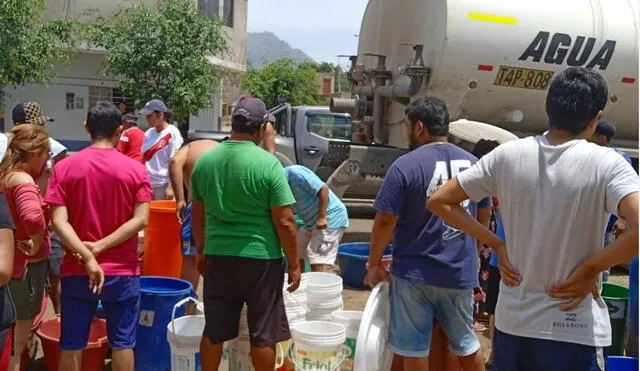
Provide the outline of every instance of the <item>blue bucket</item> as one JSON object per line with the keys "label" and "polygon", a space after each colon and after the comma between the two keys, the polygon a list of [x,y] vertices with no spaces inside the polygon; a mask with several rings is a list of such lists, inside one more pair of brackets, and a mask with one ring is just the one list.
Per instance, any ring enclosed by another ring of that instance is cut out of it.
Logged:
{"label": "blue bucket", "polygon": [[638,358],[627,357],[617,356],[608,356],[607,359],[607,371],[638,371],[639,369]]}
{"label": "blue bucket", "polygon": [[[366,288],[364,281],[366,274],[366,263],[369,257],[370,246],[368,242],[352,242],[352,243],[339,244],[337,261],[340,268],[344,284],[356,288]],[[383,262],[391,260],[392,249],[392,245],[388,245],[384,252]]]}
{"label": "blue bucket", "polygon": [[[170,349],[167,339],[167,325],[169,324],[174,306],[181,300],[191,296],[195,297],[192,284],[186,280],[164,277],[145,276],[140,278],[140,289],[141,295],[140,316],[138,322],[135,352],[135,371],[171,371],[171,356]],[[175,311],[177,317],[184,316],[184,306]]]}

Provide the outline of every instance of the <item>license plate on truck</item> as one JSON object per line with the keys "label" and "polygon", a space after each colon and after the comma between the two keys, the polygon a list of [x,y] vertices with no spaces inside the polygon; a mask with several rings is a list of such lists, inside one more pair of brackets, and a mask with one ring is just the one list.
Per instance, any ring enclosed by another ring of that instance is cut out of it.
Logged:
{"label": "license plate on truck", "polygon": [[553,76],[554,72],[550,71],[530,69],[518,67],[504,66],[500,66],[493,85],[499,86],[512,87],[537,90],[546,90]]}

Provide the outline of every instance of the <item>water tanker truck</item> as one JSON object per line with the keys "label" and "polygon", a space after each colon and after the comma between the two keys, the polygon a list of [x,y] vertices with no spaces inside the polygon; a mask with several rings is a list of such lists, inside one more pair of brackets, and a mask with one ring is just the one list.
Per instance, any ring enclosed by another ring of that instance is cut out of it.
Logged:
{"label": "water tanker truck", "polygon": [[406,151],[407,142],[402,120],[405,106],[413,100],[427,96],[439,97],[447,103],[451,120],[465,119],[487,124],[486,137],[496,136],[491,131],[508,131],[520,137],[542,133],[548,129],[544,105],[547,88],[555,73],[571,66],[582,66],[596,70],[605,78],[610,93],[604,116],[613,121],[618,130],[613,145],[638,160],[638,62],[640,7],[639,0],[541,0],[534,2],[519,0],[405,0],[399,1],[369,0],[362,22],[357,55],[350,57],[351,65],[348,75],[351,84],[352,98],[333,98],[330,108],[333,113],[350,113],[354,129],[351,143],[329,142],[328,153],[342,153],[346,159],[331,175],[329,182],[339,193],[369,176],[383,177],[390,163]]}

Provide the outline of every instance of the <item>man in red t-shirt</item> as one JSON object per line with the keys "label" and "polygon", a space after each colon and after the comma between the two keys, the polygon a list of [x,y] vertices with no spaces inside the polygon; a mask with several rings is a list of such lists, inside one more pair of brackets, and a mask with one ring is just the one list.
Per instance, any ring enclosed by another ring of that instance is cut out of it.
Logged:
{"label": "man in red t-shirt", "polygon": [[118,151],[135,160],[142,162],[142,154],[141,150],[144,138],[144,131],[137,127],[137,116],[132,113],[126,113],[123,118],[123,131],[118,142],[117,147]]}
{"label": "man in red t-shirt", "polygon": [[[131,159],[115,150],[115,145],[119,138],[122,116],[117,107],[110,102],[99,102],[89,110],[85,126],[91,137],[91,145],[85,149],[59,163],[54,167],[49,181],[45,200],[52,208],[52,223],[66,250],[61,269],[61,349],[60,370],[81,371],[82,351],[87,345],[91,323],[100,300],[105,310],[107,325],[107,337],[113,352],[113,370],[133,370],[137,320],[140,310],[140,274],[137,250],[139,231],[143,229],[147,221],[152,192],[148,174],[141,162]],[[116,163],[119,171],[112,171]]]}

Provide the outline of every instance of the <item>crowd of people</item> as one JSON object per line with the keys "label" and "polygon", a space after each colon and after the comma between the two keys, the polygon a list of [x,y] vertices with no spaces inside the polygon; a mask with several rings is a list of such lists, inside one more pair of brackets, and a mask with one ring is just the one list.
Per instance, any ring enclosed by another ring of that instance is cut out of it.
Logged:
{"label": "crowd of people", "polygon": [[[609,146],[614,133],[611,123],[601,122],[608,95],[606,83],[597,72],[583,68],[572,67],[558,73],[550,84],[545,101],[550,129],[544,134],[512,141],[479,153],[480,159],[447,142],[449,119],[445,103],[435,98],[419,99],[407,105],[405,122],[412,151],[396,160],[389,169],[373,206],[377,211],[371,238],[371,249],[366,280],[371,286],[385,280],[390,281],[390,313],[389,346],[399,358],[405,370],[428,370],[430,342],[436,319],[448,337],[449,346],[464,370],[577,370],[605,370],[603,348],[611,345],[611,329],[606,305],[599,294],[602,272],[612,266],[629,261],[638,254],[638,195],[640,180],[634,169],[620,153]],[[490,247],[499,273],[488,289],[495,304],[495,326],[490,364],[486,364],[473,328],[474,288],[478,287],[478,244]],[[615,228],[627,229],[603,247],[606,226],[611,214],[625,221]],[[394,243],[393,262],[389,273],[382,265],[382,253],[392,238]],[[493,208],[495,231],[487,227],[484,211]]]}
{"label": "crowd of people", "polygon": [[[185,144],[164,102],[151,99],[139,112],[123,112],[111,102],[99,102],[89,109],[84,126],[91,144],[73,155],[47,135],[43,125],[50,120],[36,102],[20,103],[12,112],[14,127],[0,138],[0,289],[0,350],[8,336],[14,337],[10,371],[17,371],[47,287],[61,326],[59,370],[81,370],[82,353],[99,300],[105,310],[113,370],[133,370],[140,301],[140,254],[136,236],[147,224],[150,201],[175,199],[177,221],[182,224],[183,277],[196,287],[203,276],[205,323],[200,351],[202,369],[218,370],[224,343],[238,336],[241,312],[246,305],[254,369],[273,370],[276,360],[276,344],[290,337],[283,298],[284,279],[290,292],[297,290],[305,261],[314,272],[335,271],[336,250],[349,223],[346,206],[317,175],[303,166],[282,166],[275,154],[274,120],[261,100],[244,96],[234,106],[230,136],[224,141],[200,140]],[[501,145],[489,140],[478,141],[473,154],[448,142],[449,117],[445,103],[437,98],[420,98],[407,106],[404,119],[411,151],[392,163],[374,203],[376,209],[366,281],[371,286],[390,280],[389,346],[408,370],[427,370],[434,319],[442,326],[463,370],[604,370],[603,348],[612,342],[607,310],[598,292],[605,270],[638,255],[638,195],[640,179],[626,158],[610,146],[616,126],[600,119],[607,100],[607,87],[600,74],[581,68],[570,68],[558,73],[549,86],[546,102],[550,131]],[[474,302],[478,292],[486,292],[484,309],[491,315],[492,353],[486,365],[474,327]],[[390,272],[381,264],[384,250],[391,241],[395,245]],[[145,132],[136,126],[141,114],[151,127]],[[303,222],[299,229],[294,214]]]}

